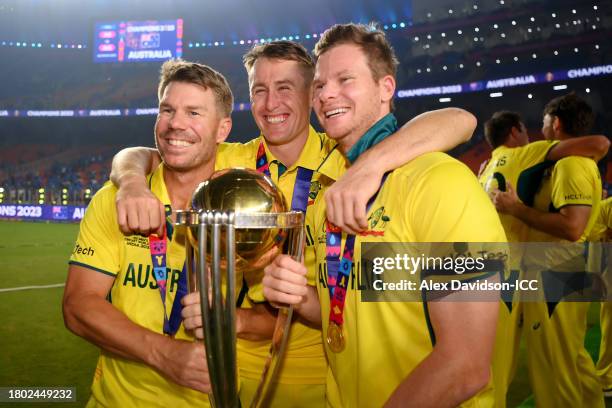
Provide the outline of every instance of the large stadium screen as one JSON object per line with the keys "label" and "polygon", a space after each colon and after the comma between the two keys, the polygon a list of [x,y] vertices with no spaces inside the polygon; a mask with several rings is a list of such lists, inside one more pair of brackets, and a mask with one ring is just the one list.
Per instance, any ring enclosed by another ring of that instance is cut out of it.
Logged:
{"label": "large stadium screen", "polygon": [[130,62],[153,61],[163,61],[173,58],[182,57],[183,41],[183,19],[170,20],[127,21],[101,22],[95,24],[94,53],[94,62]]}

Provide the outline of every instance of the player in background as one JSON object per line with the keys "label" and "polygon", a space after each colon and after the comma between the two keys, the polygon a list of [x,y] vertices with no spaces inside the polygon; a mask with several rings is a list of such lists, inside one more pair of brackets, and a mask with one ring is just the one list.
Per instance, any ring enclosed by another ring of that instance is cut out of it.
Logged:
{"label": "player in background", "polygon": [[[556,242],[560,245],[550,245],[545,252],[539,247],[526,248],[523,264],[526,272],[540,274],[545,285],[544,272],[565,278],[571,270],[585,274],[586,266],[578,247],[571,247],[569,242],[585,242],[598,216],[601,193],[601,178],[595,162],[589,158],[572,156],[558,161],[552,166],[542,168],[528,176],[522,187],[519,180],[519,191],[524,187],[524,192],[521,196],[525,203],[520,201],[514,188],[507,184],[507,192],[498,192],[493,199],[498,210],[518,218],[530,227],[527,237],[528,242]],[[604,403],[600,382],[596,374],[594,364],[584,346],[588,302],[572,302],[544,299],[544,302],[526,302],[522,304],[527,347],[528,367],[531,385],[538,406],[579,406],[602,407]],[[566,140],[587,135],[591,128],[594,120],[592,108],[574,93],[551,100],[544,109],[542,132],[547,140]],[[562,261],[568,265],[552,264],[552,260],[558,262]]]}
{"label": "player in background", "polygon": [[[493,150],[490,159],[483,164],[478,180],[491,198],[499,191],[506,191],[506,185],[516,186],[520,174],[546,162],[553,161],[572,155],[590,157],[597,161],[607,153],[610,142],[605,136],[591,136],[560,141],[546,140],[530,142],[526,127],[519,113],[508,111],[497,111],[484,125],[485,138]],[[509,293],[506,300],[500,308],[500,317],[496,339],[496,346],[493,359],[493,374],[495,378],[496,406],[505,407],[507,389],[512,381],[516,369],[522,326],[522,315],[516,294]],[[519,243],[527,241],[528,226],[519,219],[504,213],[499,213],[500,218],[509,242],[518,244],[510,246],[511,273],[509,280],[513,282],[520,277],[520,261],[523,255]]]}
{"label": "player in background", "polygon": [[596,369],[602,383],[603,392],[605,397],[612,397],[612,303],[610,296],[612,289],[610,285],[611,279],[609,266],[610,252],[607,247],[612,239],[612,197],[606,197],[608,191],[604,190],[603,198],[601,202],[599,215],[590,235],[589,239],[595,247],[595,251],[591,250],[589,256],[594,253],[599,269],[594,269],[603,272],[604,292],[607,298],[600,303],[600,319],[601,337],[599,353]]}

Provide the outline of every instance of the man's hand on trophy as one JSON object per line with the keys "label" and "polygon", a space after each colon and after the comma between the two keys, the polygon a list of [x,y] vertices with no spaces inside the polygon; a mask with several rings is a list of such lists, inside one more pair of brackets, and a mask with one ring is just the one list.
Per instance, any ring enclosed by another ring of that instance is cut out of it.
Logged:
{"label": "man's hand on trophy", "polygon": [[203,327],[200,303],[200,296],[199,292],[193,292],[184,296],[181,301],[183,308],[181,312],[185,329],[192,332],[197,339],[203,339]]}
{"label": "man's hand on trophy", "polygon": [[384,174],[381,170],[381,166],[375,167],[370,166],[367,161],[360,162],[359,159],[354,165],[349,168],[343,176],[326,190],[324,196],[326,203],[326,214],[329,221],[340,228],[344,231],[351,234],[357,234],[367,228],[368,224],[366,208],[368,200],[378,191],[382,178]]}
{"label": "man's hand on trophy", "polygon": [[125,234],[139,234],[148,235],[152,233],[163,234],[163,230],[165,223],[165,212],[164,205],[153,194],[142,180],[135,180],[132,182],[124,181],[116,194],[116,205],[118,221],[121,231]]}
{"label": "man's hand on trophy", "polygon": [[159,371],[166,377],[177,384],[200,391],[204,393],[211,393],[211,388],[204,345],[200,342],[191,342],[169,338],[169,344],[161,349],[161,357],[155,367]]}
{"label": "man's hand on trophy", "polygon": [[289,305],[297,306],[303,302],[305,297],[308,293],[306,276],[307,272],[305,265],[296,261],[289,255],[278,255],[269,265],[264,268],[263,287],[263,292],[264,296],[273,306],[278,307]]}

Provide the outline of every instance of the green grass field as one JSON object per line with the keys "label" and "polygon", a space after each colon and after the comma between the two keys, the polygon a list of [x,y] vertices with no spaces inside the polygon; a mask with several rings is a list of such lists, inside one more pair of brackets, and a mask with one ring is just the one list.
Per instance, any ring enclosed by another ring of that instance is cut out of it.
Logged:
{"label": "green grass field", "polygon": [[[77,403],[55,403],[51,406],[83,406],[89,397],[89,389],[99,351],[96,347],[69,332],[64,326],[61,311],[62,287],[42,289],[0,292],[0,314],[3,318],[0,327],[0,387],[16,386],[77,387]],[[63,283],[66,277],[67,263],[78,229],[78,225],[66,224],[27,223],[0,221],[0,288],[6,288]],[[508,396],[508,407],[534,407],[528,382],[525,360],[521,357],[517,374]],[[594,304],[589,315],[589,330],[586,341],[587,347],[593,356],[598,353],[599,341],[598,307]],[[606,406],[612,408],[612,400],[608,398]],[[41,407],[46,404],[34,403],[29,405]],[[29,404],[19,403],[13,405],[23,407]],[[10,406],[1,402],[0,406]]]}

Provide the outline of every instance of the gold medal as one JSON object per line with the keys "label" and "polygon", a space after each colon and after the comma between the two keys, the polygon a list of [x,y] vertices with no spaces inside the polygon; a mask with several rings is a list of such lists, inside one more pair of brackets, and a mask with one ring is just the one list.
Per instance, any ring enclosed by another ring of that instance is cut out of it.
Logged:
{"label": "gold medal", "polygon": [[327,343],[332,352],[337,353],[341,352],[345,347],[345,340],[343,334],[342,327],[333,322],[330,322],[328,327],[327,334]]}

